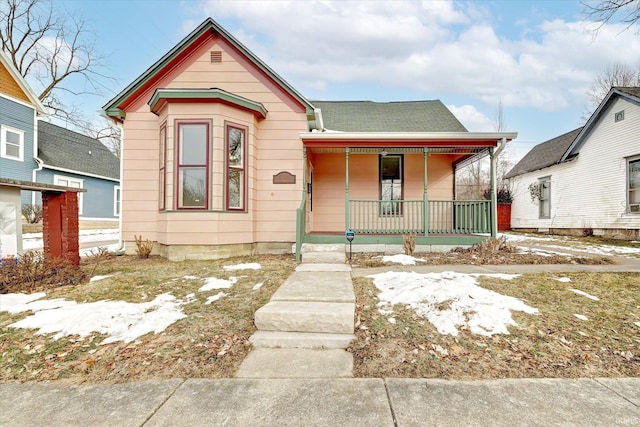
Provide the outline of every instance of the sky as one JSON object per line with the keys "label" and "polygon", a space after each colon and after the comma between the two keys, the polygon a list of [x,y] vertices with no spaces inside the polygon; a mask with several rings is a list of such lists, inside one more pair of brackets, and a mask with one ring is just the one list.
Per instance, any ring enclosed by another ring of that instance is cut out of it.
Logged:
{"label": "sky", "polygon": [[55,7],[84,18],[96,36],[96,54],[108,57],[105,73],[113,78],[102,82],[101,94],[77,99],[86,111],[96,112],[209,16],[213,18],[309,100],[370,100],[374,101],[441,100],[470,131],[496,131],[498,105],[502,105],[504,130],[520,134],[510,150],[516,160],[537,144],[581,126],[587,100],[586,93],[596,77],[610,64],[617,62],[634,67],[640,63],[640,35],[633,29],[625,30],[625,24],[610,24],[595,32],[596,25],[588,20],[580,0],[374,1],[325,1],[115,0],[54,0]]}

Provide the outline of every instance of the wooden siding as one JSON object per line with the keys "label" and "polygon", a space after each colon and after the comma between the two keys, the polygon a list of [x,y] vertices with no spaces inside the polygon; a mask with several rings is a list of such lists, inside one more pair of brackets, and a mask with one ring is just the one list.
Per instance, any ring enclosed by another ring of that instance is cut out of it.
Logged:
{"label": "wooden siding", "polygon": [[[640,155],[640,140],[638,136],[640,129],[640,107],[619,98],[605,112],[583,145],[577,158],[572,161],[522,175],[514,178],[514,201],[512,207],[512,228],[532,228],[547,229],[551,228],[596,229],[640,229],[640,215],[626,213],[627,201],[627,157]],[[538,183],[538,178],[551,176],[551,214],[549,219],[538,219],[538,204],[531,201],[528,188],[531,183]],[[625,119],[615,123],[614,113],[625,109]]]}
{"label": "wooden siding", "polygon": [[[124,162],[122,215],[124,240],[133,240],[133,235],[143,233],[144,237],[169,245],[207,245],[262,242],[291,242],[295,240],[295,211],[300,202],[302,186],[302,144],[297,134],[306,130],[306,112],[281,89],[276,86],[221,38],[212,37],[175,68],[167,72],[156,85],[142,94],[126,108],[127,116],[124,125]],[[177,119],[211,119],[212,133],[210,200],[210,211],[198,212],[174,212],[174,161],[175,123]],[[247,212],[224,212],[224,121],[247,126]],[[219,88],[263,104],[268,112],[266,120],[258,120],[249,112],[220,103],[170,103],[162,109],[159,117],[150,112],[147,103],[156,87],[169,88]],[[159,126],[166,121],[167,130],[167,212],[158,212]],[[272,176],[283,169],[295,175],[299,181],[294,185],[273,185]],[[211,50],[223,50],[223,63],[210,63]]]}
{"label": "wooden siding", "polygon": [[[29,181],[33,180],[33,170],[37,168],[37,164],[35,160],[34,145],[34,135],[35,109],[1,96],[0,97],[0,127],[7,126],[24,132],[24,155],[22,161],[0,157],[0,177]],[[31,192],[27,191],[22,191],[22,204],[31,203]]]}
{"label": "wooden siding", "polygon": [[0,62],[0,92],[30,104],[32,102],[27,95],[22,89],[18,83],[4,65],[4,64]]}

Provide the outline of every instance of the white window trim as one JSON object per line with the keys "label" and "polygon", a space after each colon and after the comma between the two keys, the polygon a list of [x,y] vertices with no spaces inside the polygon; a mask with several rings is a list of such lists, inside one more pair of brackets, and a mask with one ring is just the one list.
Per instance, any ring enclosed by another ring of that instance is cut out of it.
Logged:
{"label": "white window trim", "polygon": [[640,213],[631,211],[631,206],[629,197],[630,189],[630,182],[629,167],[632,162],[640,161],[640,155],[628,157],[626,163],[626,178],[625,183],[626,191],[626,213],[630,215],[637,215]]}
{"label": "white window trim", "polygon": [[122,197],[121,188],[120,186],[114,186],[114,216],[119,217],[120,217],[122,207],[121,206],[121,201]]}
{"label": "white window trim", "polygon": [[[24,139],[24,131],[19,129],[13,128],[9,126],[4,125],[0,127],[0,157],[12,160],[19,161],[23,161],[24,159],[25,144]],[[18,157],[12,156],[7,154],[7,139],[6,135],[7,131],[18,134],[20,139],[19,148],[19,153]]]}
{"label": "white window trim", "polygon": [[[79,188],[84,188],[84,180],[63,175],[54,174],[54,185],[63,185],[58,183],[59,178],[60,179],[68,181],[69,183],[73,182],[79,184]],[[78,191],[78,211],[79,215],[83,215],[83,193]],[[65,185],[68,186],[70,185]]]}

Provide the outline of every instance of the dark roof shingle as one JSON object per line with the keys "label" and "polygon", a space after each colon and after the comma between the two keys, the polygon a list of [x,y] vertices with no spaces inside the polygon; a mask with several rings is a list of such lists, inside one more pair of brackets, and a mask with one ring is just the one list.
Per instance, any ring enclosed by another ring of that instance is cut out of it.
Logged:
{"label": "dark roof shingle", "polygon": [[581,127],[574,130],[537,145],[532,148],[504,177],[509,178],[537,170],[559,163],[563,155],[575,139],[582,129]]}
{"label": "dark roof shingle", "polygon": [[120,160],[98,140],[44,121],[38,121],[38,157],[48,166],[76,171],[81,174],[86,173],[116,179],[120,178]]}
{"label": "dark roof shingle", "polygon": [[353,132],[467,132],[467,130],[443,103],[438,100],[428,100],[426,101],[390,102],[356,101],[311,101],[314,106],[321,109],[325,129],[334,131]]}

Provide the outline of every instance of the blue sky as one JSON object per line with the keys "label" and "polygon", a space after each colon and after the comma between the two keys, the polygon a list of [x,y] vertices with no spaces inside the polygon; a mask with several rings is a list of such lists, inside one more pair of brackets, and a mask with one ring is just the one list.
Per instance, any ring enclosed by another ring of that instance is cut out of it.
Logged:
{"label": "blue sky", "polygon": [[108,72],[114,79],[103,83],[102,94],[76,99],[87,112],[96,111],[170,49],[207,17],[211,17],[228,30],[308,99],[389,101],[439,99],[450,108],[470,131],[494,131],[497,106],[502,102],[507,131],[519,132],[510,154],[518,159],[534,145],[579,127],[586,103],[586,92],[597,75],[614,61],[637,67],[640,62],[640,36],[635,30],[625,31],[622,25],[607,25],[595,37],[580,0],[408,1],[286,1],[54,0],[55,7],[81,15],[97,35],[96,54],[108,56]]}

